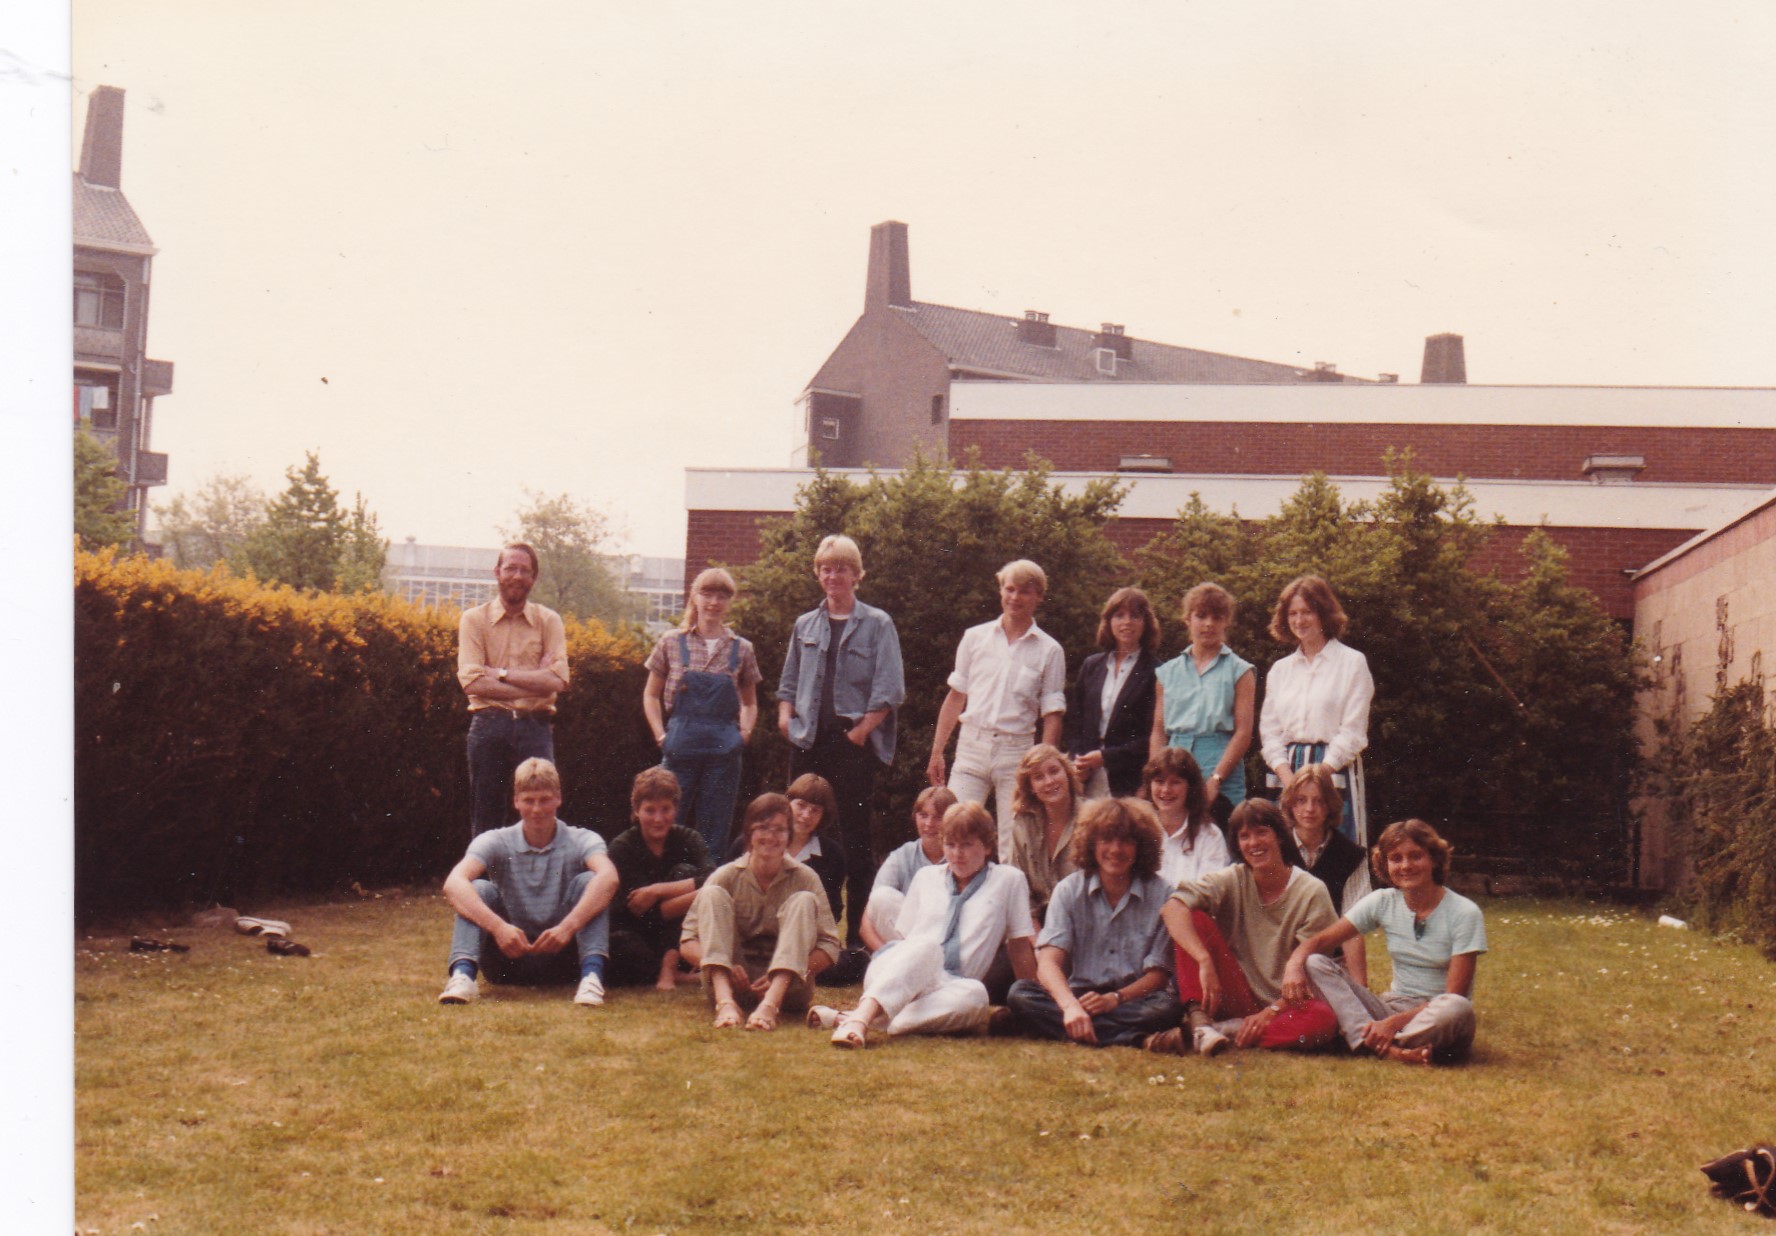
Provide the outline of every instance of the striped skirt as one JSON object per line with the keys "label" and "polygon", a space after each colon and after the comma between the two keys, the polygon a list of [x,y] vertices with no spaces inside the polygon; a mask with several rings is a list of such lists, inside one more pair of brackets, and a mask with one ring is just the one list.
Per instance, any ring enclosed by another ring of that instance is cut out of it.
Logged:
{"label": "striped skirt", "polygon": [[[1343,799],[1343,814],[1338,828],[1346,837],[1367,849],[1370,840],[1362,759],[1360,755],[1348,766],[1333,773],[1333,781]],[[1290,743],[1288,747],[1289,767],[1296,771],[1309,764],[1323,763],[1327,743]],[[1280,793],[1280,783],[1274,772],[1268,772],[1266,778],[1267,787],[1274,793]]]}

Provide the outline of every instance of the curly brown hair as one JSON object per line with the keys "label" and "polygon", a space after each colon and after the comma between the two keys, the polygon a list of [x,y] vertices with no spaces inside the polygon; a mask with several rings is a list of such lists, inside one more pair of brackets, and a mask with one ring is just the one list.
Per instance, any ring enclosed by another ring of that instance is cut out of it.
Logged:
{"label": "curly brown hair", "polygon": [[1072,844],[1072,857],[1076,869],[1089,875],[1098,871],[1096,844],[1104,840],[1126,839],[1134,843],[1136,850],[1132,873],[1137,880],[1155,874],[1159,868],[1162,845],[1162,831],[1152,807],[1140,800],[1128,798],[1095,799],[1085,805],[1079,815]]}

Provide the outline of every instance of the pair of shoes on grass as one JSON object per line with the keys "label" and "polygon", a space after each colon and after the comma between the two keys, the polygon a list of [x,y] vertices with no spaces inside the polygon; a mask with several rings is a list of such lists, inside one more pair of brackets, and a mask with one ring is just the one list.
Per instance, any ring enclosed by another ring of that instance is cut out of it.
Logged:
{"label": "pair of shoes on grass", "polygon": [[1194,1053],[1206,1057],[1214,1057],[1228,1046],[1231,1040],[1213,1026],[1205,1024],[1197,1026],[1191,1031],[1188,1048],[1185,1032],[1182,1028],[1175,1028],[1149,1035],[1142,1042],[1143,1049],[1152,1053],[1183,1055]]}
{"label": "pair of shoes on grass", "polygon": [[[477,999],[479,995],[478,979],[460,971],[450,973],[446,984],[438,998],[440,1004],[452,1005],[467,1004]],[[573,999],[575,1005],[597,1007],[605,1003],[605,989],[598,974],[587,974],[581,979]]]}
{"label": "pair of shoes on grass", "polygon": [[274,936],[287,937],[291,931],[291,925],[286,921],[245,916],[235,918],[235,929],[242,934],[257,936]]}

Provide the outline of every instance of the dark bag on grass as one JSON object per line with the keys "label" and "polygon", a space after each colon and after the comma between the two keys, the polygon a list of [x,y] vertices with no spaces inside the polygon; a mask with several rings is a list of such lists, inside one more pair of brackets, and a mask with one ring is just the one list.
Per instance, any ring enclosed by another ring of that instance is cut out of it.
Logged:
{"label": "dark bag on grass", "polygon": [[1776,1217],[1776,1149],[1768,1145],[1759,1145],[1727,1155],[1699,1168],[1713,1183],[1713,1194],[1769,1218]]}

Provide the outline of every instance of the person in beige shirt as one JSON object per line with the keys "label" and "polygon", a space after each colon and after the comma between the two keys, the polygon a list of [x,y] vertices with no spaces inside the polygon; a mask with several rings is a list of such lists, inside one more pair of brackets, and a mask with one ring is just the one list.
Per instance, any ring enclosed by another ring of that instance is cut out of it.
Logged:
{"label": "person in beige shirt", "polygon": [[532,546],[515,542],[502,548],[494,570],[500,593],[494,600],[464,611],[459,622],[458,678],[467,697],[471,720],[467,740],[471,795],[471,836],[509,823],[513,771],[529,757],[554,761],[552,722],[557,694],[568,688],[569,676],[564,625],[557,613],[528,599],[538,577],[539,561]]}
{"label": "person in beige shirt", "polygon": [[742,818],[748,853],[716,870],[698,892],[685,916],[680,945],[681,958],[698,968],[715,1009],[714,1027],[727,1028],[741,1025],[741,1002],[757,1004],[745,1025],[749,1030],[775,1030],[783,1009],[804,1010],[810,1002],[814,977],[838,959],[840,948],[835,922],[819,878],[813,869],[786,854],[791,832],[789,799],[770,792],[753,800]]}

